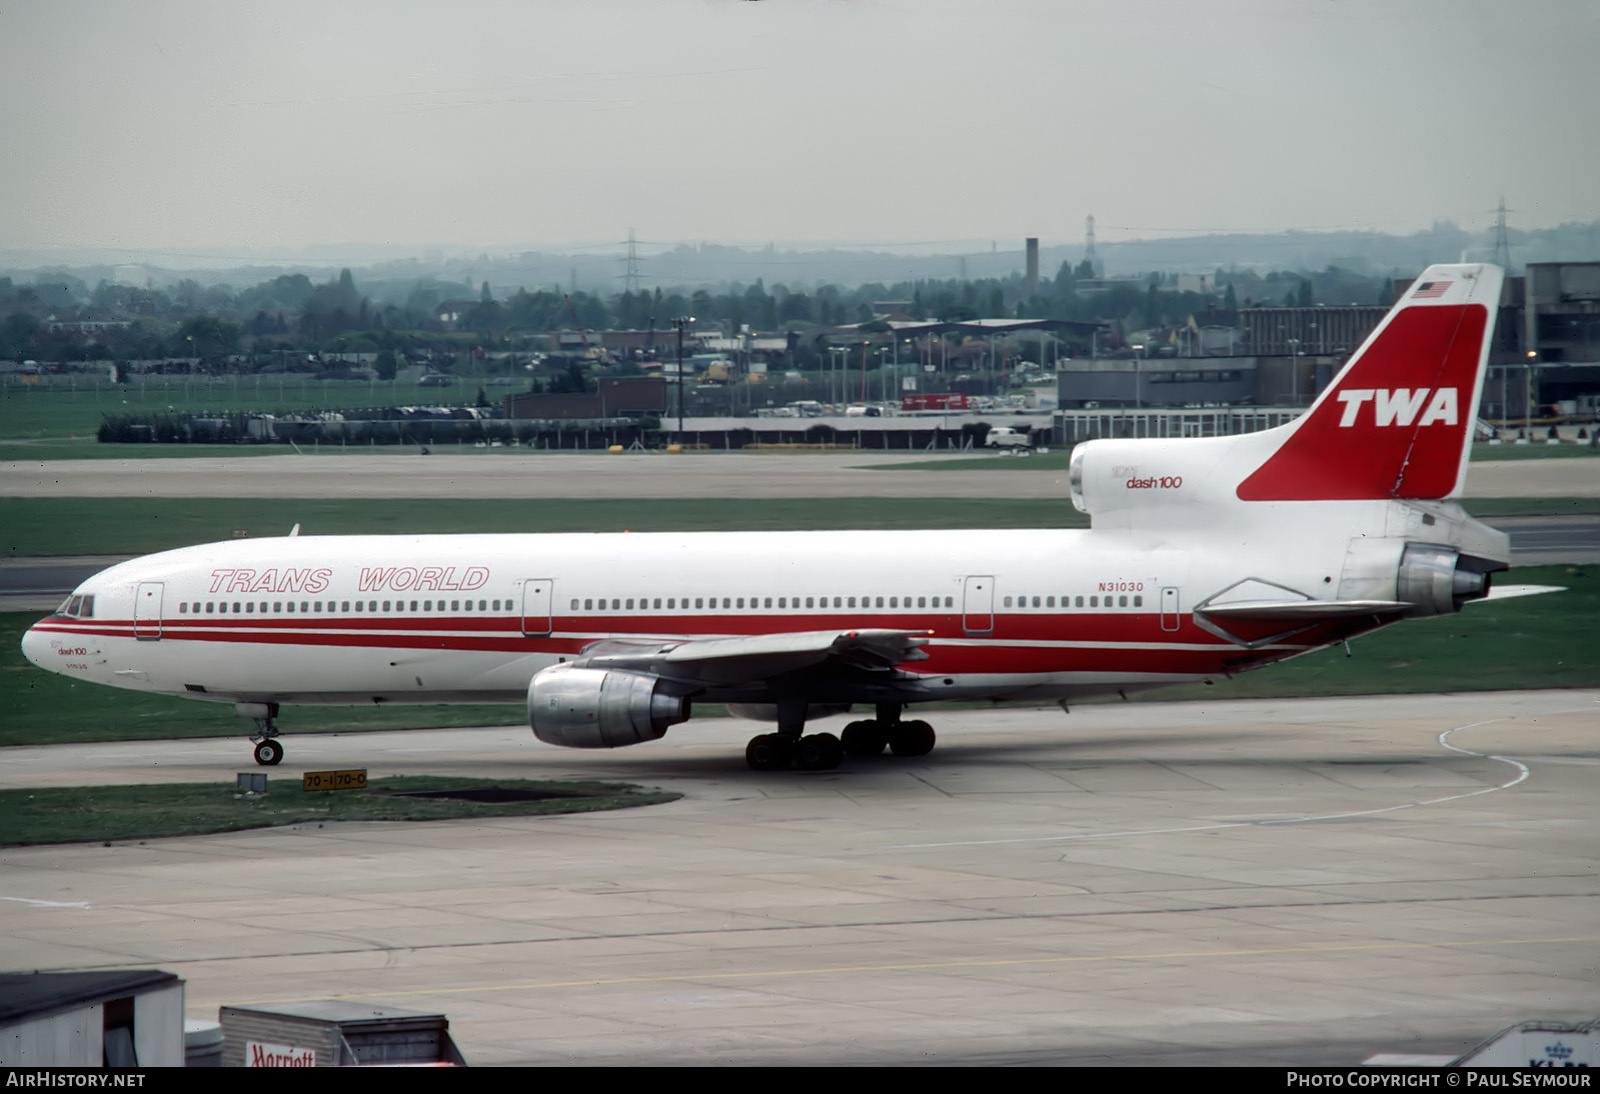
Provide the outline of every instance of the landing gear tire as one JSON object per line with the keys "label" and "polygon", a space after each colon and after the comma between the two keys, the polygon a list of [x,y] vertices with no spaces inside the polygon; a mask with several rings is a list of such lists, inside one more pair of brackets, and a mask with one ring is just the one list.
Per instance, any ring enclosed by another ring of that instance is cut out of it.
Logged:
{"label": "landing gear tire", "polygon": [[284,754],[284,748],[277,740],[269,738],[259,742],[254,749],[254,757],[259,766],[276,766],[282,761]]}
{"label": "landing gear tire", "polygon": [[881,724],[873,720],[858,720],[847,725],[842,732],[841,742],[844,753],[856,757],[867,757],[881,755],[888,743],[889,737]]}
{"label": "landing gear tire", "polygon": [[935,732],[928,723],[918,720],[900,722],[889,735],[889,747],[896,756],[907,757],[925,756],[932,751],[936,742]]}
{"label": "landing gear tire", "polygon": [[747,744],[746,759],[748,766],[754,770],[761,771],[783,770],[789,768],[794,762],[796,747],[790,740],[777,733],[754,736]]}
{"label": "landing gear tire", "polygon": [[802,770],[829,770],[837,767],[844,753],[840,740],[829,732],[803,736],[795,747],[794,756],[795,766]]}

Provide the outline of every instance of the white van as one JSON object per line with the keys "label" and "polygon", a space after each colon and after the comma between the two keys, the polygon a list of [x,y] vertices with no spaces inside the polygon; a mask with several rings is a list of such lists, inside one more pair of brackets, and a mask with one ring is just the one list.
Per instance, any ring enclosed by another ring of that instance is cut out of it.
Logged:
{"label": "white van", "polygon": [[1032,442],[1029,434],[1019,431],[1013,427],[1001,426],[992,428],[988,431],[985,441],[985,445],[992,448],[1017,450],[1030,448]]}

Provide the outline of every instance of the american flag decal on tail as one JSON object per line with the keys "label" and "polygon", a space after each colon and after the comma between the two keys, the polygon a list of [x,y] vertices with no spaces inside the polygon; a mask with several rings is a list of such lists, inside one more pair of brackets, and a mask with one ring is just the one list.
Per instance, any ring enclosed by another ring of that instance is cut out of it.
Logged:
{"label": "american flag decal on tail", "polygon": [[1429,299],[1441,297],[1452,283],[1451,281],[1423,281],[1412,294],[1412,299]]}

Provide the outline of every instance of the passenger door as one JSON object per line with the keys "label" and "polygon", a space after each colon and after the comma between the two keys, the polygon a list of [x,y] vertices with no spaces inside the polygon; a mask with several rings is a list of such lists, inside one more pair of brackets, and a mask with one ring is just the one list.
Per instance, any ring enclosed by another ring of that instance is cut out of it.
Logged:
{"label": "passenger door", "polygon": [[162,605],[164,593],[164,582],[144,582],[137,585],[134,609],[134,636],[140,640],[159,640],[162,635]]}
{"label": "passenger door", "polygon": [[967,635],[986,635],[992,633],[994,626],[994,578],[990,576],[969,576],[964,579],[963,596],[963,629]]}
{"label": "passenger door", "polygon": [[552,630],[553,579],[525,579],[523,586],[522,613],[522,631],[526,637],[547,637]]}

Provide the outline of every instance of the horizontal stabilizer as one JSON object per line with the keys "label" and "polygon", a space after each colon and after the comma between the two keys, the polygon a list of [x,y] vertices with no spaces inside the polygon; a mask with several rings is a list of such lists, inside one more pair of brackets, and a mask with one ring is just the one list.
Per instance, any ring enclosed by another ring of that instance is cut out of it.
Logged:
{"label": "horizontal stabilizer", "polygon": [[[1414,607],[1406,602],[1383,600],[1324,601],[1305,598],[1296,600],[1246,600],[1198,605],[1193,612],[1197,626],[1245,648],[1256,649],[1316,630],[1324,642],[1335,640],[1349,629],[1366,630],[1374,620],[1383,623],[1393,622]],[[1348,620],[1349,627],[1339,626]]]}
{"label": "horizontal stabilizer", "polygon": [[1360,600],[1332,601],[1301,600],[1297,601],[1254,601],[1211,605],[1197,610],[1206,615],[1231,621],[1280,622],[1284,623],[1309,622],[1364,616],[1403,613],[1412,606],[1408,603],[1382,600]]}
{"label": "horizontal stabilizer", "polygon": [[1467,603],[1523,597],[1555,592],[1567,591],[1567,587],[1542,585],[1524,584],[1520,585],[1505,585],[1493,586],[1486,596]]}

